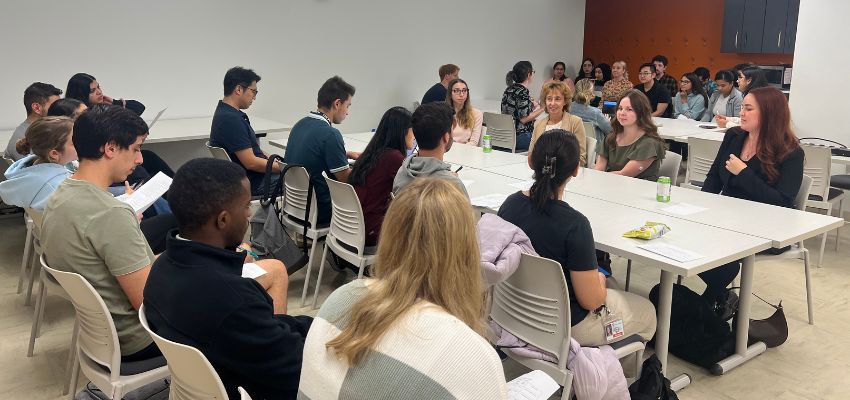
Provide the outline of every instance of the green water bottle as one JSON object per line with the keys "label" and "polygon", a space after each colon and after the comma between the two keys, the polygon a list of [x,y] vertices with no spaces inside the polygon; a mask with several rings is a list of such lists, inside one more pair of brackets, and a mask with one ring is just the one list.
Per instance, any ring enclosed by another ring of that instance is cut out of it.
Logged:
{"label": "green water bottle", "polygon": [[491,142],[492,140],[492,136],[487,132],[487,128],[486,127],[482,128],[485,130],[482,137],[482,145],[483,151],[484,153],[488,153],[492,152],[492,146]]}
{"label": "green water bottle", "polygon": [[657,180],[657,189],[656,200],[659,202],[670,202],[671,186],[671,178],[666,176],[660,176]]}

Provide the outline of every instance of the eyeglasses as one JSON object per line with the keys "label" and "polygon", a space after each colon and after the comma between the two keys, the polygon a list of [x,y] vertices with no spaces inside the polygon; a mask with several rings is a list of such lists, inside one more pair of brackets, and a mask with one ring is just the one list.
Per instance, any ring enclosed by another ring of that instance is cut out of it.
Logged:
{"label": "eyeglasses", "polygon": [[647,76],[652,75],[652,72],[640,72],[639,75],[642,76]]}
{"label": "eyeglasses", "polygon": [[469,90],[465,88],[454,88],[456,89],[452,89],[452,93],[457,94],[464,94],[468,93]]}
{"label": "eyeglasses", "polygon": [[241,86],[245,89],[253,92],[254,96],[257,96],[259,91],[256,89],[248,87],[249,86],[239,85]]}
{"label": "eyeglasses", "polygon": [[90,94],[93,93],[94,93],[99,90],[102,90],[100,85],[95,86],[97,87],[91,88],[90,89]]}

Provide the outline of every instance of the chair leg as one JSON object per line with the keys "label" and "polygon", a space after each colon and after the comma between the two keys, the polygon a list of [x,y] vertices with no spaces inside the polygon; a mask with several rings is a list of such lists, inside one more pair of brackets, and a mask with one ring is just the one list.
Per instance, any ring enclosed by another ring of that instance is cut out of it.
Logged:
{"label": "chair leg", "polygon": [[318,308],[318,302],[317,302],[323,273],[325,265],[327,255],[329,248],[327,244],[326,244],[323,251],[320,265],[319,266],[318,274],[313,297],[312,303],[312,307],[314,310]]}
{"label": "chair leg", "polygon": [[39,332],[39,328],[44,309],[44,305],[46,294],[46,286],[40,281],[40,286],[37,294],[35,307],[31,330],[31,334],[28,345],[27,357],[32,357],[34,352],[34,344]]}
{"label": "chair leg", "polygon": [[[808,311],[808,321],[810,325],[814,325],[813,318],[813,304],[811,282],[811,275],[809,263],[809,252],[806,250],[804,250],[803,255],[806,290],[807,303]],[[802,246],[802,243],[799,244]]]}
{"label": "chair leg", "polygon": [[628,260],[627,261],[627,270],[626,274],[625,291],[628,292],[630,287],[630,279],[632,264],[632,260],[630,259]]}
{"label": "chair leg", "polygon": [[79,332],[79,323],[75,314],[75,319],[74,328],[73,328],[69,354],[66,369],[66,382],[63,388],[63,395],[66,395],[70,391],[72,383],[72,376],[71,376],[76,359],[76,350],[77,340]]}
{"label": "chair leg", "polygon": [[42,271],[39,275],[39,288],[40,292],[43,292],[42,302],[41,302],[39,314],[40,318],[38,320],[36,328],[36,336],[37,338],[41,336],[41,330],[44,318],[46,303],[47,290],[44,284],[44,272]]}
{"label": "chair leg", "polygon": [[[840,227],[836,229],[835,247],[835,251],[838,252],[839,248],[840,238],[841,227]],[[843,198],[839,201],[838,210],[838,217],[843,219],[843,204],[844,200]]]}
{"label": "chair leg", "polygon": [[[74,399],[79,378],[79,370],[80,372],[79,362],[75,360],[70,371],[71,377],[69,381],[68,400],[74,400]],[[77,352],[76,347],[71,351]],[[76,353],[74,357],[76,360]]]}
{"label": "chair leg", "polygon": [[28,306],[32,303],[32,290],[35,282],[35,278],[37,274],[40,269],[40,264],[38,259],[39,255],[34,247],[31,252],[30,263],[29,281],[27,284],[27,289],[25,295],[25,305]]}
{"label": "chair leg", "polygon": [[[310,276],[315,259],[315,252],[318,240],[319,239],[313,239],[307,265],[305,277],[304,284],[302,291],[301,302],[301,307],[304,308],[308,289]],[[306,238],[303,239],[306,240]]]}
{"label": "chair leg", "polygon": [[677,284],[680,285],[682,284],[683,277],[680,274],[677,278]]}
{"label": "chair leg", "polygon": [[29,266],[30,252],[32,249],[32,243],[33,237],[32,228],[28,225],[27,233],[26,235],[24,251],[22,256],[21,265],[18,284],[16,294],[20,294],[22,292],[24,279],[26,272],[27,267]]}
{"label": "chair leg", "polygon": [[643,359],[644,355],[644,349],[639,349],[636,353],[634,369],[634,375],[636,380],[640,378],[642,370]]}

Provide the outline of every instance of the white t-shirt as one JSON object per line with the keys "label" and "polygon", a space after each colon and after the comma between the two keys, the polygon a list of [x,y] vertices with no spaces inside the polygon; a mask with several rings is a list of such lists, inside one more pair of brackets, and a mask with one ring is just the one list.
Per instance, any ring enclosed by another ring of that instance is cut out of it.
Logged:
{"label": "white t-shirt", "polygon": [[728,102],[731,96],[727,96],[719,95],[718,98],[712,111],[713,115],[721,115],[726,116],[726,110]]}
{"label": "white t-shirt", "polygon": [[555,129],[562,129],[563,118],[562,120],[555,124],[549,125],[547,124],[545,128],[544,132]]}

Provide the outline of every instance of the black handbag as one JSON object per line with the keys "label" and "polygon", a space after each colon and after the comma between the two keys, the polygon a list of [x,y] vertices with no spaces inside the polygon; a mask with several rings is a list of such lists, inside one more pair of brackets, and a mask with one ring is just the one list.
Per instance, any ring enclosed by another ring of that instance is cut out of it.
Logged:
{"label": "black handbag", "polygon": [[[777,347],[783,344],[788,338],[788,327],[781,301],[776,305],[772,304],[755,294],[752,294],[757,298],[775,309],[774,313],[766,319],[758,320],[750,319],[748,335],[748,345],[758,342],[763,342],[769,348]],[[733,329],[737,328],[737,319],[733,323]]]}

